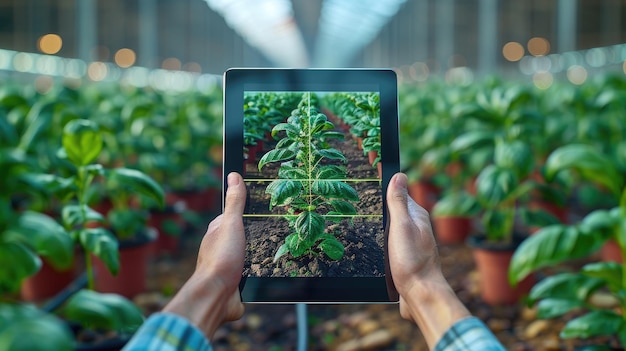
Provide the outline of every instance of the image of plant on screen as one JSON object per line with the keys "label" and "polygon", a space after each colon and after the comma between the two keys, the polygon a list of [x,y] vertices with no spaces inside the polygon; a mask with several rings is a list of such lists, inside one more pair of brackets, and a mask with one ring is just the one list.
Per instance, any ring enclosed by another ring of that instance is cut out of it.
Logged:
{"label": "image of plant on screen", "polygon": [[339,260],[344,256],[344,246],[334,235],[326,230],[326,221],[339,222],[357,213],[353,203],[360,201],[357,191],[345,181],[347,169],[340,163],[346,163],[347,159],[342,152],[331,146],[328,141],[332,139],[344,139],[344,134],[333,130],[334,126],[328,119],[313,103],[317,100],[314,94],[304,92],[301,102],[284,124],[280,123],[273,127],[271,134],[274,139],[281,135],[274,149],[269,151],[259,160],[258,167],[260,171],[266,164],[280,162],[278,177],[267,186],[265,192],[270,195],[270,208],[282,206],[287,210],[286,218],[291,232],[275,253],[274,262],[287,253],[296,258],[310,252],[316,254],[315,248],[327,255],[330,259]]}

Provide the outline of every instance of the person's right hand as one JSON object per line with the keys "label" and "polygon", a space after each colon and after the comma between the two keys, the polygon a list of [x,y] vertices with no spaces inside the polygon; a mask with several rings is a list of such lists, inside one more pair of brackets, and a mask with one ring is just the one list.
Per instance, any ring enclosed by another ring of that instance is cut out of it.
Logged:
{"label": "person's right hand", "polygon": [[433,233],[428,212],[417,204],[408,196],[406,175],[399,173],[392,177],[387,190],[387,201],[389,212],[390,227],[388,242],[388,250],[391,273],[395,286],[400,296],[400,312],[402,317],[417,323],[432,349],[441,336],[458,320],[470,316],[469,312],[458,299],[442,274],[437,246]]}

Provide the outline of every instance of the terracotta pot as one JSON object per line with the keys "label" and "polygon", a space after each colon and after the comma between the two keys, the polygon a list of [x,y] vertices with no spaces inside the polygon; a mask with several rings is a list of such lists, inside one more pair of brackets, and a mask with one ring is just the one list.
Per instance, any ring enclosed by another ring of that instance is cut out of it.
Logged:
{"label": "terracotta pot", "polygon": [[368,160],[371,166],[373,164],[375,160],[378,156],[378,152],[374,150],[370,151],[368,151]]}
{"label": "terracotta pot", "polygon": [[42,266],[39,272],[23,281],[20,292],[22,300],[32,302],[38,302],[43,301],[54,296],[70,284],[76,277],[75,267],[72,264],[67,270],[58,270],[56,269],[44,259]]}
{"label": "terracotta pot", "polygon": [[433,184],[427,181],[421,180],[420,181],[412,182],[408,185],[408,190],[409,194],[414,201],[419,205],[425,209],[430,212],[436,202],[439,193],[439,189]]}
{"label": "terracotta pot", "polygon": [[181,200],[185,202],[186,208],[196,212],[207,212],[211,211],[216,210],[221,202],[218,197],[218,190],[215,188],[204,188],[206,189],[188,190],[178,192],[178,196]]}
{"label": "terracotta pot", "polygon": [[472,231],[472,219],[467,217],[456,217],[452,216],[446,217],[442,216],[433,217],[434,230],[438,242],[442,244],[463,244]]}
{"label": "terracotta pot", "polygon": [[120,241],[120,269],[117,275],[113,276],[108,270],[102,261],[92,255],[94,265],[96,290],[105,293],[116,293],[131,299],[135,296],[146,291],[147,266],[150,252],[150,243],[156,238],[146,235],[133,241]]}
{"label": "terracotta pot", "polygon": [[359,150],[363,150],[362,144],[363,140],[363,138],[361,137],[357,137],[357,146]]}
{"label": "terracotta pot", "polygon": [[[375,160],[378,156],[378,152],[374,150],[370,151],[368,151],[368,160],[371,166],[373,164]],[[379,159],[379,161],[376,167],[377,168],[378,178],[382,178],[382,164]]]}
{"label": "terracotta pot", "polygon": [[530,275],[519,283],[515,288],[511,287],[508,280],[508,271],[511,259],[516,248],[522,240],[516,240],[514,244],[501,246],[495,245],[491,245],[482,237],[470,236],[468,243],[473,249],[473,254],[480,279],[480,291],[482,300],[486,303],[493,306],[500,305],[509,305],[517,303],[525,294],[526,296],[535,283],[534,275]]}
{"label": "terracotta pot", "polygon": [[600,252],[600,256],[603,261],[608,262],[612,262],[623,263],[623,258],[620,247],[614,239],[610,239],[601,247]]}
{"label": "terracotta pot", "polygon": [[[180,214],[176,212],[171,208],[167,208],[162,211],[155,211],[151,212],[150,217],[148,221],[148,225],[156,230],[158,234],[156,239],[153,243],[153,252],[157,255],[162,255],[164,254],[169,255],[178,253],[180,245],[180,234],[183,230],[185,224],[184,220]],[[174,225],[179,228],[178,235],[173,235],[172,233],[168,233],[167,226],[169,225]]]}

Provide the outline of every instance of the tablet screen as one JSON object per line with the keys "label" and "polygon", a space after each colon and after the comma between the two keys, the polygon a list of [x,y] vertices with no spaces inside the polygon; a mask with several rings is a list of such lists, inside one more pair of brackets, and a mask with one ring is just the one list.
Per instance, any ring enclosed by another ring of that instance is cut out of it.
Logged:
{"label": "tablet screen", "polygon": [[[384,195],[389,178],[397,171],[397,113],[395,92],[385,92],[384,84],[353,71],[342,79],[336,79],[338,72],[307,70],[237,70],[227,72],[225,83],[225,172],[238,171],[243,176],[248,194],[244,216],[247,247],[242,283],[242,299],[248,302],[394,302],[386,258],[386,212]],[[234,73],[240,79],[228,79],[228,73]],[[288,78],[296,73],[297,83]],[[395,123],[385,122],[385,117],[394,119]]]}

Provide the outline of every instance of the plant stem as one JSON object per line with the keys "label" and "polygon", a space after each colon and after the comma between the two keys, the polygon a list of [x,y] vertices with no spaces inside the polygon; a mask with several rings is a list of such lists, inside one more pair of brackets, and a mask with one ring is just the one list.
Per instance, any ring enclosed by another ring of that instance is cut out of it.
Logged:
{"label": "plant stem", "polygon": [[[79,184],[78,194],[79,206],[82,219],[82,226],[81,230],[86,229],[87,216],[86,209],[87,204],[86,197],[86,188],[88,187],[89,177],[86,177],[85,173],[86,171],[84,166],[80,166],[78,170]],[[87,286],[90,291],[95,289],[94,277],[91,257],[90,253],[81,241],[82,248],[85,255],[85,264],[87,276],[87,280],[88,284]]]}

